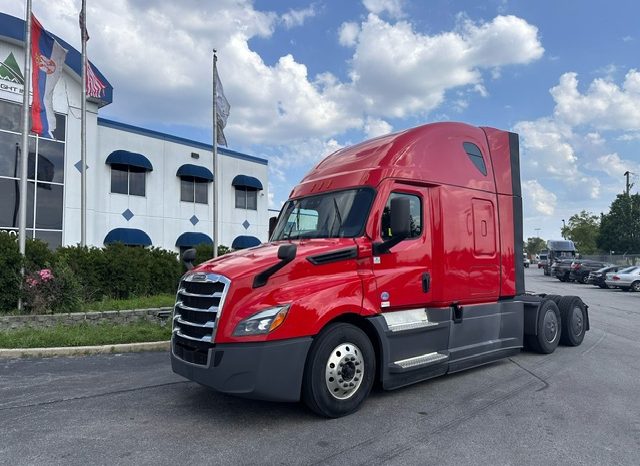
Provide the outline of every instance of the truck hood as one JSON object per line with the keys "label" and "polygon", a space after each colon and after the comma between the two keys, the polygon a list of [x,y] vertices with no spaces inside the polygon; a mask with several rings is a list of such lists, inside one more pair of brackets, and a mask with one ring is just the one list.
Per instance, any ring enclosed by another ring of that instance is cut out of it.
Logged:
{"label": "truck hood", "polygon": [[285,268],[305,260],[309,257],[333,251],[356,246],[353,238],[336,238],[334,239],[315,239],[288,241],[281,241],[266,243],[256,247],[226,254],[218,258],[200,264],[193,269],[194,272],[200,271],[220,274],[232,280],[240,277],[245,278],[249,275],[253,276],[280,261],[277,256],[279,247],[284,244],[297,244],[297,252],[295,260]]}

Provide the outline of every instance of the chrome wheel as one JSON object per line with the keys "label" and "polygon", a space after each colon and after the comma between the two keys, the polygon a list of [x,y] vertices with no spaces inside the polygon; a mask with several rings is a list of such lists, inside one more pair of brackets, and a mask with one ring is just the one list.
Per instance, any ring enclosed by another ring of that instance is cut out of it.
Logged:
{"label": "chrome wheel", "polygon": [[362,353],[358,347],[351,343],[342,343],[333,349],[326,364],[325,375],[326,384],[329,392],[335,399],[342,400],[348,399],[356,393],[362,382],[364,375],[364,361],[362,357]]}
{"label": "chrome wheel", "polygon": [[553,342],[556,338],[558,334],[558,320],[555,312],[549,311],[545,314],[543,326],[544,330],[544,336],[548,342]]}
{"label": "chrome wheel", "polygon": [[583,310],[577,306],[572,309],[572,315],[570,320],[567,324],[571,326],[571,330],[574,335],[581,335],[583,332],[583,324],[584,326],[583,317]]}

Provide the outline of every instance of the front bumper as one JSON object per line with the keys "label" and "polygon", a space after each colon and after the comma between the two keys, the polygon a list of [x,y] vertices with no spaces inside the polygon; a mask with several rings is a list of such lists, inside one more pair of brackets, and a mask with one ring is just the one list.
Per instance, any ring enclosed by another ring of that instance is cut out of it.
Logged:
{"label": "front bumper", "polygon": [[184,354],[185,348],[173,337],[171,344],[171,361],[173,371],[186,378],[224,393],[255,399],[275,401],[299,401],[302,381],[307,354],[312,341],[311,337],[266,342],[231,344],[217,344],[208,349],[205,364],[195,364],[182,359],[176,354]]}

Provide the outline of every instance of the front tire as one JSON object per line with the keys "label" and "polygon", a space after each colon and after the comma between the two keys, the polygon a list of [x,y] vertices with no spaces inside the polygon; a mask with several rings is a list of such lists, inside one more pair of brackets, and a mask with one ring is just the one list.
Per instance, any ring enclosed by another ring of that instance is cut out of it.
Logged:
{"label": "front tire", "polygon": [[541,304],[538,313],[538,317],[536,327],[536,335],[530,335],[526,336],[527,347],[536,352],[544,354],[549,354],[556,350],[560,340],[561,328],[561,315],[558,307],[553,300],[544,299]]}
{"label": "front tire", "polygon": [[376,370],[375,352],[367,335],[359,328],[346,323],[336,323],[327,325],[315,339],[308,357],[303,378],[302,399],[307,406],[317,414],[330,418],[336,418],[350,414],[358,410],[370,392],[374,382]]}
{"label": "front tire", "polygon": [[640,281],[636,281],[632,283],[631,287],[631,291],[636,292],[640,292]]}

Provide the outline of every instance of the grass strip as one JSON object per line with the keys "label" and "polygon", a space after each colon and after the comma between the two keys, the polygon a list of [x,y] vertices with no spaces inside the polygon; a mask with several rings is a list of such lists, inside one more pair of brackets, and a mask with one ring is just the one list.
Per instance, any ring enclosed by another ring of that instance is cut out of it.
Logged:
{"label": "grass strip", "polygon": [[153,296],[141,297],[126,299],[107,299],[100,301],[86,303],[82,303],[81,312],[118,310],[139,309],[143,309],[163,307],[172,307],[175,303],[176,296],[172,294],[162,294]]}
{"label": "grass strip", "polygon": [[170,339],[171,333],[171,326],[148,322],[138,322],[127,324],[112,324],[106,323],[95,325],[91,325],[84,323],[71,326],[59,325],[55,327],[36,329],[31,328],[5,331],[0,332],[0,348],[32,348],[55,347],[86,346],[125,343],[132,343],[158,341],[166,341]]}
{"label": "grass strip", "polygon": [[[78,310],[69,312],[82,312],[100,311],[123,310],[142,309],[166,307],[173,307],[176,298],[174,294],[163,294],[158,295],[125,299],[106,299],[99,301],[90,302],[81,304],[81,306]],[[0,311],[0,316],[24,315],[26,314],[15,309],[10,311]],[[69,310],[65,310],[53,313],[65,313]]]}

